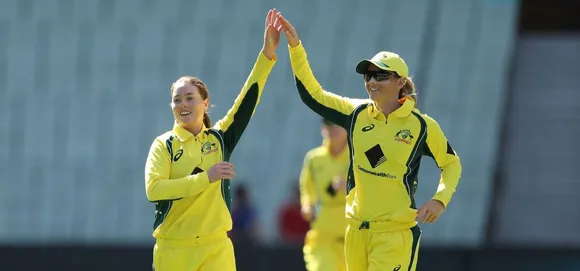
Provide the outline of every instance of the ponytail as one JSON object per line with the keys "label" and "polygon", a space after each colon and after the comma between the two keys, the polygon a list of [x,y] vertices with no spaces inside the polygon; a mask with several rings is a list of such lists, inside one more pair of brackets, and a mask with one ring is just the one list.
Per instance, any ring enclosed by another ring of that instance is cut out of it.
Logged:
{"label": "ponytail", "polygon": [[418,106],[418,96],[416,92],[414,83],[413,82],[411,77],[407,77],[404,85],[401,89],[399,93],[399,99],[406,98],[411,98],[415,103],[415,108],[419,107]]}
{"label": "ponytail", "polygon": [[207,112],[204,112],[203,119],[203,123],[206,127],[207,128],[211,128],[211,121]]}

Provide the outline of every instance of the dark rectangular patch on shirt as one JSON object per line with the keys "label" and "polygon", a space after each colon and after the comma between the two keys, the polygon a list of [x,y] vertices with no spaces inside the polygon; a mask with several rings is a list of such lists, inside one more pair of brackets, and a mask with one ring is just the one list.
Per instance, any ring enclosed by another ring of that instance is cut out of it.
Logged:
{"label": "dark rectangular patch on shirt", "polygon": [[387,160],[379,144],[377,144],[365,152],[365,154],[372,168],[376,168]]}
{"label": "dark rectangular patch on shirt", "polygon": [[204,170],[198,167],[197,167],[193,170],[192,175],[197,174],[203,172],[204,172]]}

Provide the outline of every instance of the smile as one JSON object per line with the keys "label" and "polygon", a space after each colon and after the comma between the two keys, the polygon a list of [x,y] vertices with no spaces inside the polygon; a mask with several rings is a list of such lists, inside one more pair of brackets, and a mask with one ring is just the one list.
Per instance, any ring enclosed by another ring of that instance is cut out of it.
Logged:
{"label": "smile", "polygon": [[192,113],[188,111],[184,111],[179,114],[182,116],[188,116]]}

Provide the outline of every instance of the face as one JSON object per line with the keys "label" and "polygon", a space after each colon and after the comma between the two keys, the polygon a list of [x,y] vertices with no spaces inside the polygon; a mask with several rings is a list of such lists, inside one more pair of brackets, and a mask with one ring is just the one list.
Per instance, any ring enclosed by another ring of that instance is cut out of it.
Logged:
{"label": "face", "polygon": [[179,81],[174,84],[171,106],[175,119],[180,126],[190,128],[195,128],[201,126],[203,123],[203,116],[207,109],[208,105],[208,99],[203,99],[200,94],[199,88],[186,81]]}
{"label": "face", "polygon": [[380,69],[373,65],[369,65],[368,71],[364,76],[365,83],[365,87],[369,95],[370,99],[376,102],[382,102],[392,100],[394,96],[394,98],[398,99],[400,89],[404,86],[404,78],[397,77],[395,73],[380,70]]}
{"label": "face", "polygon": [[327,139],[333,141],[345,141],[347,136],[347,133],[345,129],[337,125],[333,124],[323,124],[322,127],[322,136]]}

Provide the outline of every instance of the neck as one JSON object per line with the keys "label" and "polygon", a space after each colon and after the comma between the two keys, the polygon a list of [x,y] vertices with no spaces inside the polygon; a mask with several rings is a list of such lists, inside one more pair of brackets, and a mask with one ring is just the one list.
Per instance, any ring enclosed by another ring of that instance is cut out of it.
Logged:
{"label": "neck", "polygon": [[387,116],[393,112],[401,106],[399,103],[398,98],[394,99],[379,102],[375,102],[379,110],[386,116]]}
{"label": "neck", "polygon": [[346,146],[346,142],[338,141],[334,140],[329,142],[329,150],[331,155],[334,156],[338,156],[343,150]]}
{"label": "neck", "polygon": [[191,133],[195,136],[197,136],[201,131],[203,126],[203,122],[201,125],[189,126],[184,127],[184,129],[185,129]]}

